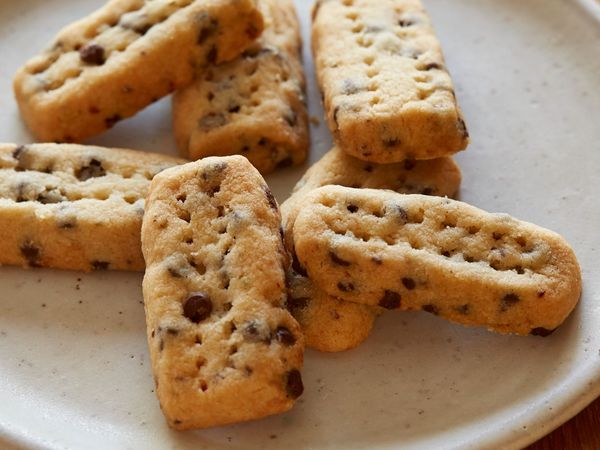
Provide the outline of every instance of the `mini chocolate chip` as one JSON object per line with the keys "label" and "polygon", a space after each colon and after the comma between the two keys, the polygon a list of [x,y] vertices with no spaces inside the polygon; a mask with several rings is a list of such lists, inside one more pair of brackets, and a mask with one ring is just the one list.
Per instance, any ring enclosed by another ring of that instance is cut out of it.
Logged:
{"label": "mini chocolate chip", "polygon": [[464,315],[468,315],[470,312],[471,306],[468,304],[465,304],[454,307],[453,309],[457,312]]}
{"label": "mini chocolate chip", "polygon": [[258,142],[257,144],[260,146],[264,146],[267,145],[268,141],[268,139],[264,137],[261,137]]}
{"label": "mini chocolate chip", "polygon": [[79,49],[80,58],[84,63],[94,65],[100,65],[104,64],[105,60],[105,52],[103,47],[99,45],[91,43]]}
{"label": "mini chocolate chip", "polygon": [[[257,342],[268,343],[271,341],[271,337],[270,330],[267,331],[265,330],[266,324],[261,327],[261,324],[255,321],[251,321],[243,327],[242,333],[246,341],[251,342]],[[263,328],[262,333],[261,328]]]}
{"label": "mini chocolate chip", "polygon": [[174,336],[177,336],[179,334],[179,330],[175,328],[171,327],[168,327],[166,330],[167,334]]}
{"label": "mini chocolate chip", "polygon": [[388,309],[398,309],[401,305],[401,298],[400,294],[390,290],[386,290],[383,296],[379,302],[379,306]]}
{"label": "mini chocolate chip", "polygon": [[411,278],[407,277],[405,277],[401,279],[402,283],[406,289],[411,290],[415,289],[416,285],[415,281]]}
{"label": "mini chocolate chip", "polygon": [[109,268],[110,264],[109,262],[103,261],[95,260],[91,262],[91,266],[93,270],[106,270]]}
{"label": "mini chocolate chip", "polygon": [[285,384],[287,393],[289,398],[295,399],[301,396],[304,389],[300,372],[297,369],[293,369],[286,374],[286,380]]}
{"label": "mini chocolate chip", "polygon": [[469,133],[467,129],[466,125],[463,119],[461,117],[459,120],[458,118],[457,125],[458,129],[460,130],[463,136],[463,139],[465,139],[469,138]]}
{"label": "mini chocolate chip", "polygon": [[345,260],[339,257],[335,252],[331,251],[330,250],[329,255],[329,256],[333,263],[338,264],[336,265],[344,266],[346,267],[351,265],[351,262]]}
{"label": "mini chocolate chip", "polygon": [[530,334],[536,336],[546,337],[552,334],[555,330],[555,329],[550,330],[543,327],[538,327],[531,330]]}
{"label": "mini chocolate chip", "polygon": [[413,25],[414,23],[412,20],[408,19],[401,19],[398,21],[398,25],[402,27],[407,27]]}
{"label": "mini chocolate chip", "polygon": [[206,131],[223,126],[227,123],[227,121],[224,115],[219,113],[209,113],[203,117],[198,121],[198,125],[202,130]]}
{"label": "mini chocolate chip", "polygon": [[239,112],[241,108],[240,105],[236,105],[229,107],[228,110],[229,113],[237,113]]}
{"label": "mini chocolate chip", "polygon": [[446,250],[445,250],[441,252],[441,255],[448,258],[450,257],[450,252]]}
{"label": "mini chocolate chip", "polygon": [[371,165],[366,165],[364,168],[365,171],[371,173],[373,170],[373,166]]}
{"label": "mini chocolate chip", "polygon": [[20,250],[22,255],[27,261],[30,267],[42,267],[39,260],[41,256],[41,249],[31,241],[27,241],[20,246]]}
{"label": "mini chocolate chip", "polygon": [[378,265],[382,265],[383,263],[383,261],[381,257],[377,256],[373,256],[371,259],[372,262]]}
{"label": "mini chocolate chip", "polygon": [[277,202],[270,189],[267,185],[263,185],[262,187],[266,197],[269,205],[273,210],[278,211],[278,206]]}
{"label": "mini chocolate chip", "polygon": [[337,285],[338,289],[343,292],[350,292],[354,290],[355,289],[354,285],[350,282],[343,282],[339,281]]}
{"label": "mini chocolate chip", "polygon": [[291,156],[287,156],[287,157],[281,160],[277,163],[276,168],[280,169],[288,167],[289,167],[294,164],[292,163],[294,162],[292,157]]}
{"label": "mini chocolate chip", "polygon": [[16,147],[12,154],[13,158],[18,161],[20,162],[20,159],[23,154],[27,149],[26,146],[22,145],[20,145]]}
{"label": "mini chocolate chip", "polygon": [[76,219],[74,218],[70,218],[66,219],[57,221],[57,225],[59,229],[72,229],[76,227]]}
{"label": "mini chocolate chip", "polygon": [[401,142],[400,139],[396,138],[385,138],[381,140],[383,141],[382,142],[385,147],[394,147],[398,146]]}
{"label": "mini chocolate chip", "polygon": [[513,306],[520,301],[520,300],[519,296],[513,293],[512,293],[505,295],[502,299],[500,305],[500,311],[503,312],[507,311],[509,308]]}
{"label": "mini chocolate chip", "polygon": [[218,56],[218,51],[217,47],[214,45],[212,45],[206,56],[206,61],[210,64],[215,64],[217,60]]}
{"label": "mini chocolate chip", "polygon": [[434,193],[434,189],[433,189],[429,187],[426,187],[422,189],[421,194],[424,195],[432,195]]}
{"label": "mini chocolate chip", "polygon": [[402,223],[405,224],[409,222],[409,217],[408,212],[404,208],[399,205],[395,205],[394,211],[399,217]]}
{"label": "mini chocolate chip", "polygon": [[213,307],[211,300],[207,294],[200,292],[195,292],[188,297],[183,306],[183,312],[184,316],[194,323],[198,323],[206,319],[211,315]]}
{"label": "mini chocolate chip", "polygon": [[118,122],[122,120],[122,117],[118,114],[113,114],[115,115],[106,118],[105,120],[105,124],[107,128],[111,128]]}
{"label": "mini chocolate chip", "polygon": [[356,213],[359,209],[359,207],[353,204],[349,204],[347,207],[347,210],[352,213]]}
{"label": "mini chocolate chip", "polygon": [[439,309],[436,305],[430,304],[426,304],[422,306],[422,310],[429,313],[436,315],[440,314],[439,313]]}
{"label": "mini chocolate chip", "polygon": [[545,291],[538,291],[537,293],[537,297],[540,298],[544,297],[545,295]]}
{"label": "mini chocolate chip", "polygon": [[424,70],[428,71],[431,70],[441,70],[442,68],[442,66],[438,63],[434,62],[432,63],[428,63],[424,68]]}
{"label": "mini chocolate chip", "polygon": [[200,31],[197,42],[201,46],[218,28],[218,22],[215,18],[211,18],[208,23],[203,26]]}
{"label": "mini chocolate chip", "polygon": [[88,164],[88,165],[81,167],[76,173],[76,177],[81,181],[85,181],[91,178],[97,177],[101,177],[106,175],[106,170],[102,167],[102,163],[98,159],[92,158]]}
{"label": "mini chocolate chip", "polygon": [[296,339],[292,332],[287,328],[283,326],[279,326],[275,332],[275,338],[281,343],[287,346],[291,346],[295,344]]}

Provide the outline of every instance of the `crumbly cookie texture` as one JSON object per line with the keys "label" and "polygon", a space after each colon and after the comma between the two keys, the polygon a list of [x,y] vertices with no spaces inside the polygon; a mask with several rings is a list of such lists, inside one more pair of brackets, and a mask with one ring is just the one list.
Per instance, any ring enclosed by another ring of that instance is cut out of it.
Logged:
{"label": "crumbly cookie texture", "polygon": [[277,168],[300,164],[306,157],[308,146],[308,121],[305,100],[305,82],[301,59],[301,39],[298,19],[292,0],[261,0],[261,10],[265,19],[265,29],[261,38],[237,59],[224,65],[213,67],[202,73],[192,85],[177,92],[173,98],[173,126],[180,154],[190,159],[197,159],[211,155],[243,154],[263,175]]}
{"label": "crumbly cookie texture", "polygon": [[483,326],[501,333],[547,335],[560,325],[576,305],[581,293],[581,276],[578,263],[573,251],[561,236],[538,226],[517,220],[505,214],[491,214],[464,203],[444,198],[415,195],[405,195],[376,190],[327,186],[311,192],[309,200],[298,216],[293,228],[295,250],[299,261],[315,284],[329,294],[348,301],[380,306],[387,309],[423,310],[462,324]]}
{"label": "crumbly cookie texture", "polygon": [[206,66],[234,59],[260,35],[263,27],[262,17],[253,0],[111,0],[103,7],[87,17],[68,26],[59,32],[48,49],[25,64],[18,72],[14,81],[14,91],[23,119],[39,141],[77,142],[111,128],[115,123],[134,114],[156,100],[192,82],[195,73]]}
{"label": "crumbly cookie texture", "polygon": [[469,137],[463,117],[456,100],[453,85],[447,70],[439,44],[420,0],[318,0],[313,9],[312,43],[318,81],[321,89],[328,123],[337,145],[346,152],[360,159],[382,163],[396,162],[407,159],[430,159],[449,155],[467,147]]}
{"label": "crumbly cookie texture", "polygon": [[451,157],[445,157],[432,160],[408,160],[398,163],[384,165],[362,161],[349,155],[338,148],[334,147],[309,169],[294,188],[292,195],[281,206],[283,224],[288,250],[293,253],[292,236],[292,227],[298,213],[303,206],[306,194],[319,187],[327,185],[337,185],[356,188],[388,189],[405,194],[419,194],[454,197],[458,193],[462,177],[460,169]]}
{"label": "crumbly cookie texture", "polygon": [[26,267],[47,267],[87,271],[104,269],[127,270],[141,270],[145,267],[140,244],[140,233],[145,198],[152,178],[161,170],[186,162],[182,159],[138,151],[66,144],[34,144],[28,145],[0,144],[0,265],[14,265]]}
{"label": "crumbly cookie texture", "polygon": [[289,295],[287,305],[288,309],[301,326],[304,335],[306,346],[324,352],[340,352],[355,348],[367,339],[373,327],[375,320],[384,309],[341,300],[328,294],[314,285],[309,278],[290,269],[288,275]]}
{"label": "crumbly cookie texture", "polygon": [[148,198],[142,231],[142,245],[147,267],[143,283],[148,339],[158,398],[170,426],[176,429],[204,428],[259,418],[288,410],[303,391],[300,372],[303,360],[304,341],[299,325],[285,308],[286,299],[285,270],[288,260],[280,231],[280,216],[277,203],[258,171],[242,156],[208,158],[163,172],[153,181]]}

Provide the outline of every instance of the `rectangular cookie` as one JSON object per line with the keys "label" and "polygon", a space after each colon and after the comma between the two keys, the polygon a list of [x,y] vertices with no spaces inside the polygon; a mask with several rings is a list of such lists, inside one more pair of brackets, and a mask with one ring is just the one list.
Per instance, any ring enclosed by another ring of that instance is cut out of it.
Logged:
{"label": "rectangular cookie", "polygon": [[263,175],[277,168],[299,164],[305,160],[308,149],[308,124],[305,100],[305,83],[301,57],[301,39],[299,23],[292,0],[262,0],[261,8],[265,21],[265,29],[259,40],[234,61],[212,68],[201,74],[193,84],[175,93],[173,100],[173,127],[178,147],[182,156],[193,160],[212,155],[221,156],[233,154],[243,154]]}
{"label": "rectangular cookie", "polygon": [[59,142],[77,142],[111,128],[116,122],[131,116],[158,99],[190,83],[198,70],[210,65],[234,59],[260,35],[263,25],[255,0],[111,0],[98,10],[85,18],[73,23],[60,31],[49,48],[25,64],[17,73],[14,82],[14,92],[24,120],[38,141]]}
{"label": "rectangular cookie", "polygon": [[208,158],[165,171],[154,179],[148,196],[142,231],[142,245],[147,267],[143,283],[148,339],[158,398],[169,425],[176,429],[204,428],[259,418],[289,410],[303,390],[300,372],[303,361],[304,342],[299,325],[285,308],[286,297],[285,272],[288,262],[280,231],[280,216],[277,203],[258,171],[242,156]]}
{"label": "rectangular cookie", "polygon": [[[461,181],[461,171],[452,158],[446,157],[430,160],[415,161],[409,160],[399,163],[382,165],[359,160],[334,147],[308,170],[295,187],[292,196],[281,205],[282,219],[286,245],[291,254],[295,255],[293,240],[293,226],[298,214],[307,203],[306,196],[315,189],[327,185],[338,185],[359,188],[387,189],[406,194],[417,193],[442,196],[455,196],[458,192]],[[321,351],[338,352],[356,347],[368,337],[375,321],[383,308],[341,300],[327,293],[312,283],[305,270],[294,257],[294,267],[289,276],[290,292],[288,302],[288,307],[303,329],[307,346]]]}
{"label": "rectangular cookie", "polygon": [[145,266],[141,251],[140,234],[145,197],[152,178],[163,169],[180,164],[186,161],[162,155],[128,150],[66,144],[34,144],[28,145],[0,144],[0,265],[14,265],[26,267],[47,267],[87,271],[102,269],[129,270],[143,270]]}
{"label": "rectangular cookie", "polygon": [[575,307],[581,292],[581,273],[574,252],[561,236],[538,226],[517,220],[505,214],[491,214],[464,203],[444,198],[419,195],[405,195],[379,190],[326,186],[311,192],[293,226],[293,239],[297,257],[314,284],[330,295],[349,301],[378,306],[388,309],[423,310],[464,325],[481,326],[502,333],[547,335],[560,325]]}
{"label": "rectangular cookie", "polygon": [[323,95],[323,102],[328,124],[337,145],[343,150],[360,159],[381,163],[390,163],[410,159],[430,159],[449,155],[466,148],[469,138],[462,114],[457,104],[452,82],[445,65],[439,43],[420,0],[318,0],[313,8],[312,45],[318,81]]}

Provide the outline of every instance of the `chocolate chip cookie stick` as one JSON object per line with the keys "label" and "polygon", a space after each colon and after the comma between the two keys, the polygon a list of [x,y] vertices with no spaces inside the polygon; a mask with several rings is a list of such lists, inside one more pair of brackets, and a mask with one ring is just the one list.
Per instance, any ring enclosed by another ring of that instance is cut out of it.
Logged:
{"label": "chocolate chip cookie stick", "polygon": [[318,80],[322,93],[327,120],[337,145],[343,150],[360,159],[382,163],[390,163],[410,159],[429,159],[449,155],[465,148],[468,143],[468,134],[463,117],[456,101],[453,85],[447,70],[438,41],[434,34],[430,21],[419,0],[317,0],[313,9],[312,44]]}
{"label": "chocolate chip cookie stick", "polygon": [[39,141],[77,142],[111,128],[118,121],[133,115],[146,106],[173,91],[190,83],[198,70],[206,66],[234,59],[262,32],[263,22],[254,0],[181,0],[167,1],[129,0],[112,0],[89,16],[64,28],[54,39],[49,48],[29,61],[18,72],[14,81],[14,90],[24,121]]}
{"label": "chocolate chip cookie stick", "polygon": [[263,175],[277,168],[301,163],[305,159],[308,148],[308,123],[304,96],[305,84],[301,58],[301,39],[298,21],[292,0],[261,0],[261,10],[265,19],[265,29],[260,39],[234,61],[208,69],[191,85],[177,92],[173,98],[173,123],[176,139],[181,155],[193,160],[212,155],[243,154]]}
{"label": "chocolate chip cookie stick", "polygon": [[285,308],[286,293],[285,272],[288,263],[280,232],[280,216],[277,203],[257,170],[242,156],[210,157],[163,172],[153,182],[147,202],[142,231],[142,245],[147,267],[143,283],[148,339],[158,398],[170,426],[177,429],[201,428],[260,418],[290,409],[303,390],[300,372],[302,366],[304,342],[299,325]]}
{"label": "chocolate chip cookie stick", "polygon": [[181,164],[186,161],[162,155],[128,150],[66,144],[34,144],[28,145],[0,144],[0,265],[14,265],[26,267],[47,267],[87,271],[104,269],[127,270],[143,270],[145,266],[141,251],[140,234],[145,199],[152,177],[165,168]]}
{"label": "chocolate chip cookie stick", "polygon": [[388,309],[423,310],[462,324],[483,326],[501,333],[547,335],[562,323],[578,302],[581,290],[581,276],[578,263],[573,251],[561,236],[538,226],[517,220],[505,214],[491,214],[464,203],[444,198],[415,195],[404,195],[378,190],[327,186],[308,193],[309,199],[297,217],[293,229],[293,239],[298,259],[314,283],[329,294],[348,301],[379,306]]}

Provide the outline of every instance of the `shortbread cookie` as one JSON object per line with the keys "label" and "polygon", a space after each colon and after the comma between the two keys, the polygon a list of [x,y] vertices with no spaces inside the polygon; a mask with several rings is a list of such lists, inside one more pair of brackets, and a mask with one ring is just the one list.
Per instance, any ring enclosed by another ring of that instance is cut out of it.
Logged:
{"label": "shortbread cookie", "polygon": [[291,228],[297,214],[304,204],[303,200],[307,193],[319,187],[327,185],[338,185],[357,188],[389,189],[404,194],[421,194],[454,197],[459,191],[461,180],[461,173],[459,168],[452,158],[447,157],[423,161],[406,160],[400,163],[382,165],[359,160],[334,147],[309,169],[295,187],[292,196],[285,201],[281,207],[283,222],[288,250],[293,251],[293,247],[290,241],[292,237]]}
{"label": "shortbread cookie", "polygon": [[433,32],[430,21],[419,0],[318,0],[313,10],[312,43],[318,80],[322,93],[327,120],[337,146],[360,159],[382,163],[396,162],[407,159],[430,159],[452,154],[467,147],[469,138],[464,120],[456,100],[452,81],[447,71],[439,43]]}
{"label": "shortbread cookie", "polygon": [[156,100],[190,83],[198,70],[209,65],[234,59],[260,35],[263,26],[262,17],[253,0],[111,0],[99,10],[59,32],[50,48],[32,59],[17,73],[14,83],[15,94],[24,120],[39,141],[77,142],[104,131],[120,120],[129,117]]}
{"label": "shortbread cookie", "polygon": [[464,203],[444,198],[416,195],[403,195],[385,191],[327,186],[309,193],[309,199],[296,219],[293,229],[295,250],[300,263],[305,267],[311,280],[329,294],[348,301],[380,306],[387,309],[423,310],[466,325],[482,325],[500,333],[531,334],[548,334],[562,323],[577,303],[581,289],[580,269],[573,251],[560,235],[538,226],[517,220],[505,214],[491,214]]}
{"label": "shortbread cookie", "polygon": [[140,234],[145,199],[152,177],[162,170],[185,162],[179,159],[156,154],[127,150],[64,144],[34,144],[23,146],[0,144],[0,265],[14,265],[26,267],[48,267],[88,271],[102,269],[131,270],[143,270],[145,266],[141,251]]}
{"label": "shortbread cookie", "polygon": [[324,352],[339,352],[355,348],[368,338],[377,316],[384,310],[382,308],[365,305],[338,299],[315,287],[308,278],[299,274],[292,270],[288,275],[289,293],[287,305],[289,310],[302,328],[305,340],[306,346]]}
{"label": "shortbread cookie", "polygon": [[280,216],[277,203],[258,171],[242,156],[208,158],[163,172],[152,182],[142,229],[142,242],[147,268],[143,284],[149,346],[159,402],[171,427],[178,429],[203,428],[258,418],[288,410],[303,391],[300,370],[302,366],[304,342],[299,325],[285,308],[286,297],[285,272],[288,263],[280,232]]}
{"label": "shortbread cookie", "polygon": [[211,155],[243,154],[260,171],[265,174],[277,168],[301,163],[306,157],[308,146],[308,122],[304,96],[305,84],[301,60],[301,39],[299,25],[292,0],[261,0],[261,10],[265,19],[265,30],[260,39],[239,58],[231,62],[211,69],[200,75],[195,83],[177,92],[173,99],[173,126],[180,154],[190,159],[197,159]]}

